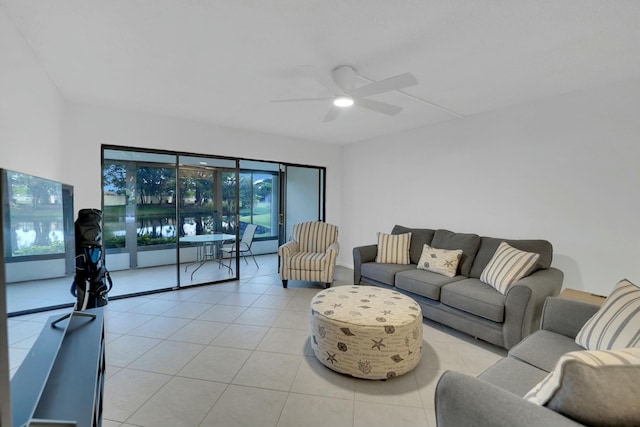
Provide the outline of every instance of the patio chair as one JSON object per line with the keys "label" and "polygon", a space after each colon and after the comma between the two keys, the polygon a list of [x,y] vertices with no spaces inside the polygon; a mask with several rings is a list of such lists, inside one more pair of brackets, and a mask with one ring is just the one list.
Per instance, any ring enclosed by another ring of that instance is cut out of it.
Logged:
{"label": "patio chair", "polygon": [[[240,256],[244,257],[245,263],[248,265],[245,254],[248,253],[252,257],[257,268],[259,267],[254,255],[251,250],[252,243],[257,229],[257,224],[248,224],[243,233],[239,246],[238,251]],[[220,248],[222,255],[229,254],[229,269],[231,269],[231,264],[235,254],[236,250],[236,245],[235,243],[231,245],[224,245]]]}

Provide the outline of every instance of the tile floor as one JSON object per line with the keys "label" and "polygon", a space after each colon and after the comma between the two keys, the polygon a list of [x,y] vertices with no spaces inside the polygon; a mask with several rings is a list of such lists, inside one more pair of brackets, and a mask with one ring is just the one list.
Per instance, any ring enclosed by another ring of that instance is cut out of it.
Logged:
{"label": "tile floor", "polygon": [[[107,333],[107,369],[104,406],[103,426],[203,427],[224,426],[298,427],[329,426],[333,427],[420,426],[435,427],[433,395],[438,378],[447,368],[476,375],[504,355],[503,350],[424,319],[424,343],[422,360],[414,371],[388,381],[370,381],[348,377],[331,371],[316,360],[309,345],[308,322],[310,300],[323,286],[290,280],[288,289],[283,289],[275,268],[262,267],[238,281],[112,301],[105,308],[105,326]],[[12,373],[16,370],[48,318],[55,311],[9,318],[10,362]],[[352,271],[338,266],[334,287],[352,283]]]}

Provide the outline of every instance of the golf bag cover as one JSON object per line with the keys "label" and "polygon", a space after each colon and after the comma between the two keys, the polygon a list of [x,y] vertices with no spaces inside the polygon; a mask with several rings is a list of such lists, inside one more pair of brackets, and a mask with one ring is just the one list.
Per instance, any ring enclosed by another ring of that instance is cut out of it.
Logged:
{"label": "golf bag cover", "polygon": [[70,291],[77,299],[74,310],[78,311],[103,306],[108,303],[108,293],[111,289],[112,283],[109,273],[104,264],[101,223],[102,219],[102,211],[97,209],[80,209],[75,224],[75,240],[76,264],[74,280]]}

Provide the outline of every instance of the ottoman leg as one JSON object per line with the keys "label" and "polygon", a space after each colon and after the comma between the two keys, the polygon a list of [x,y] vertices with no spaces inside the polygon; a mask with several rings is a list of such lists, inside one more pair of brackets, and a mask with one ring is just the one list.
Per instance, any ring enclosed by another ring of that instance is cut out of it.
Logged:
{"label": "ottoman leg", "polygon": [[288,280],[283,279],[282,281],[283,287],[283,288],[287,288]]}
{"label": "ottoman leg", "polygon": [[325,289],[330,287],[331,285],[331,283],[325,283]]}

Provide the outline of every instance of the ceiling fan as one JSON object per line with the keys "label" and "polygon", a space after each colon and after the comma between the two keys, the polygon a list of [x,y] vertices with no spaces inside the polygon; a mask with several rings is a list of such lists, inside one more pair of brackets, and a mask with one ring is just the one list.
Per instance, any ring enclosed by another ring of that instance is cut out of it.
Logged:
{"label": "ceiling fan", "polygon": [[366,98],[370,96],[400,89],[418,84],[417,80],[410,72],[398,75],[362,86],[356,88],[356,80],[358,76],[353,68],[349,66],[339,66],[329,74],[312,67],[305,66],[301,68],[305,74],[314,79],[323,86],[331,93],[329,97],[285,99],[270,101],[276,103],[332,100],[332,104],[325,116],[323,122],[329,122],[335,120],[339,115],[342,109],[353,105],[390,116],[394,116],[402,111],[402,107]]}

